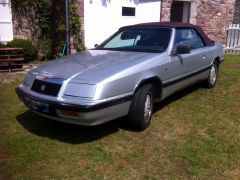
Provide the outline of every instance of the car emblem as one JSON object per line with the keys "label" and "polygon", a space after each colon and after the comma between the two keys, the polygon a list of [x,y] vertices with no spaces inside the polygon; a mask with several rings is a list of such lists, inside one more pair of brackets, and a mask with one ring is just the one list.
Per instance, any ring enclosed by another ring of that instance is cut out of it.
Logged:
{"label": "car emblem", "polygon": [[47,85],[43,84],[40,89],[42,91],[44,91],[46,87],[46,86]]}

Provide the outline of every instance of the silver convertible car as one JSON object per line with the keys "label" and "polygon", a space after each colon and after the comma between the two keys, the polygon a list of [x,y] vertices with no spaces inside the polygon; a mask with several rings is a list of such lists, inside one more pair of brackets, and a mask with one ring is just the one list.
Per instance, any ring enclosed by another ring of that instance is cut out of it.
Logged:
{"label": "silver convertible car", "polygon": [[210,40],[200,27],[186,23],[156,22],[158,23],[147,23],[128,26],[123,27],[100,45],[93,49],[78,53],[51,61],[41,65],[37,68],[30,71],[26,76],[23,83],[16,88],[16,92],[25,105],[38,114],[51,119],[68,123],[91,126],[96,125],[124,116],[128,115],[129,122],[136,128],[140,130],[146,129],[150,124],[153,111],[154,102],[159,102],[175,92],[195,83],[203,81],[210,88],[214,87],[217,80],[219,67],[224,58],[223,47],[221,43]]}

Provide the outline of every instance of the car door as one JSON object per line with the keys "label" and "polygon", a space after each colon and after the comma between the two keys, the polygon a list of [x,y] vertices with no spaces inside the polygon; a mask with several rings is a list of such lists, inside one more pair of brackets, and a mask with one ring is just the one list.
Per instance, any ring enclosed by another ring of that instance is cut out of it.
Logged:
{"label": "car door", "polygon": [[208,49],[205,45],[202,39],[193,28],[187,28],[185,29],[176,29],[175,34],[175,36],[173,48],[173,52],[176,51],[177,46],[182,45],[187,46],[191,49],[189,54],[176,54],[171,56],[170,59],[170,70],[169,79],[172,80],[179,79],[196,74],[204,68],[209,64],[210,56]]}

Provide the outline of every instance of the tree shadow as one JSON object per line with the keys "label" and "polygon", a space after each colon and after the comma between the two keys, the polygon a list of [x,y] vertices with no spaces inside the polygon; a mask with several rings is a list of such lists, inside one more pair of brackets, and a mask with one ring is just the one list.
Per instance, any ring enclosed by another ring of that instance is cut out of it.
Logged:
{"label": "tree shadow", "polygon": [[[16,117],[17,121],[27,130],[32,133],[38,136],[45,137],[67,143],[74,144],[78,144],[91,142],[102,138],[111,134],[115,133],[119,131],[119,129],[123,129],[129,131],[139,132],[139,131],[129,126],[129,123],[127,123],[127,117],[120,118],[97,126],[87,127],[89,126],[83,126],[73,125],[52,120],[40,116],[29,110],[21,114]],[[168,98],[159,103],[156,103],[155,107],[154,112],[155,113],[160,110],[164,107],[178,100],[202,87],[202,84],[197,84],[178,92],[174,94]]]}

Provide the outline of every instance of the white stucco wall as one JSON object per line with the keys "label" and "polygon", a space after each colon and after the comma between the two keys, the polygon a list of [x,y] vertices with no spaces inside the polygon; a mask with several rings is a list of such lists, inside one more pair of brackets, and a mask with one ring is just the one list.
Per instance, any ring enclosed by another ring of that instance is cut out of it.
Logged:
{"label": "white stucco wall", "polygon": [[[161,1],[159,0],[84,0],[84,21],[85,43],[86,48],[92,48],[95,44],[99,44],[102,42],[112,34],[118,30],[121,26],[140,23],[149,22],[156,22],[160,21],[160,17]],[[135,7],[135,16],[122,16],[122,6],[127,7]]]}
{"label": "white stucco wall", "polygon": [[9,0],[0,0],[0,42],[5,42],[10,41],[13,39],[13,35],[12,18],[11,9],[10,5]]}

